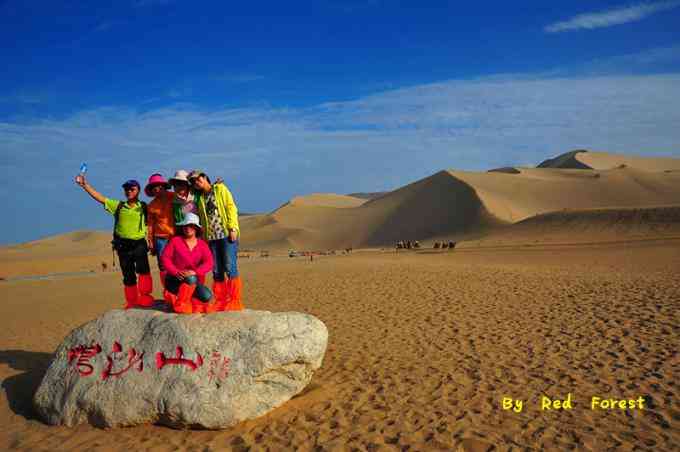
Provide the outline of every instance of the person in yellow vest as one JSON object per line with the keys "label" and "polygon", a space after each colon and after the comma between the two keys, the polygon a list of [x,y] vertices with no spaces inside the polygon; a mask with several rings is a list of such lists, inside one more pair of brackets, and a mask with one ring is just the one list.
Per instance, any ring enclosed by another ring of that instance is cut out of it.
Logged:
{"label": "person in yellow vest", "polygon": [[137,306],[147,307],[153,305],[154,301],[152,294],[153,288],[148,257],[146,213],[146,204],[139,200],[140,184],[135,180],[129,180],[122,184],[126,199],[123,201],[107,198],[94,189],[87,181],[84,175],[80,174],[75,179],[76,184],[83,188],[93,199],[102,204],[107,212],[114,216],[114,228],[112,244],[118,255],[123,278],[124,292],[126,302],[125,309]]}
{"label": "person in yellow vest", "polygon": [[194,170],[188,176],[189,181],[195,190],[196,196],[195,200],[205,238],[208,242],[214,262],[213,269],[213,291],[217,310],[243,310],[241,295],[242,285],[238,270],[237,259],[238,251],[239,227],[237,206],[228,188],[222,183],[211,183],[207,175],[203,171]]}

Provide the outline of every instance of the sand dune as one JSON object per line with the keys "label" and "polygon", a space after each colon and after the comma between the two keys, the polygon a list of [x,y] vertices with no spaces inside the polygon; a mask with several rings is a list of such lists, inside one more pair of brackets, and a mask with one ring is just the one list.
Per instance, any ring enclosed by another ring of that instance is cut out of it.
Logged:
{"label": "sand dune", "polygon": [[460,244],[459,248],[530,245],[561,244],[570,245],[592,243],[617,242],[625,245],[638,241],[654,241],[666,239],[680,240],[680,205],[643,208],[612,208],[561,210],[538,215],[496,230],[480,239],[466,241]]}
{"label": "sand dune", "polygon": [[244,223],[243,240],[249,248],[294,249],[328,249],[388,246],[401,239],[428,241],[443,239],[456,240],[478,238],[508,224],[513,224],[534,216],[565,209],[622,208],[647,207],[663,205],[680,205],[680,170],[680,159],[653,159],[622,156],[597,152],[574,151],[542,163],[540,168],[501,168],[487,172],[443,171],[367,201],[341,195],[313,195],[296,198],[275,211]]}
{"label": "sand dune", "polygon": [[640,170],[656,172],[665,171],[676,171],[680,170],[680,159],[663,157],[644,157],[624,155],[612,153],[581,150],[575,150],[560,155],[552,159],[548,159],[539,164],[538,168],[588,169],[604,170],[611,169],[623,166]]}

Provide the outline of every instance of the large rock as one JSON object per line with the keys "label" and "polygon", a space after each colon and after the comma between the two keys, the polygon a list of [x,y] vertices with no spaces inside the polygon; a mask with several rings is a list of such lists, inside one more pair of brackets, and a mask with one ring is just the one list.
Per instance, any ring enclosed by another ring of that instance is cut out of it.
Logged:
{"label": "large rock", "polygon": [[314,316],[298,313],[274,313],[253,310],[205,315],[178,315],[149,310],[113,310],[73,331],[58,348],[51,364],[34,397],[34,407],[49,424],[73,426],[84,422],[103,427],[127,426],[147,423],[158,423],[181,428],[226,428],[244,420],[259,417],[290,399],[309,383],[314,371],[321,366],[327,343],[328,332],[324,324]]}

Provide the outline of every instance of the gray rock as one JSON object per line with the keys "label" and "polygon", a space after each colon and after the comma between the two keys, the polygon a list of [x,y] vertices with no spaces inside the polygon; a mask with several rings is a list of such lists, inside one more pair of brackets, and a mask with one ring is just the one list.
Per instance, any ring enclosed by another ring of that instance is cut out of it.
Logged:
{"label": "gray rock", "polygon": [[274,313],[250,310],[202,315],[178,315],[149,310],[113,310],[71,332],[56,351],[52,362],[33,399],[35,409],[48,424],[72,426],[86,422],[102,428],[157,423],[179,428],[196,428],[217,429],[230,427],[241,421],[258,417],[281,405],[298,393],[310,382],[313,372],[321,366],[327,343],[328,334],[326,326],[314,316],[300,313]]}

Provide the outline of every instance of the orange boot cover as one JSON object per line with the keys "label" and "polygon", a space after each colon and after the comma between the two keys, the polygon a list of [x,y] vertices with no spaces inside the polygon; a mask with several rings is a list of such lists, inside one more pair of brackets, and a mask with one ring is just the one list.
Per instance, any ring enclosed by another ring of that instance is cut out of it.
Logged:
{"label": "orange boot cover", "polygon": [[176,313],[192,314],[192,303],[191,299],[196,286],[182,283],[179,288],[175,303],[173,308]]}
{"label": "orange boot cover", "polygon": [[195,313],[207,313],[207,307],[208,303],[205,303],[196,298],[192,298],[191,300],[192,306],[192,312]]}
{"label": "orange boot cover", "polygon": [[214,305],[214,312],[224,311],[226,306],[227,300],[227,287],[225,281],[215,281],[212,288],[213,290],[213,295],[215,300]]}
{"label": "orange boot cover", "polygon": [[165,288],[165,280],[167,272],[165,271],[160,271],[160,283],[162,288]]}
{"label": "orange boot cover", "polygon": [[227,302],[225,308],[226,311],[240,311],[244,309],[241,299],[241,293],[242,285],[240,277],[236,277],[227,280]]}
{"label": "orange boot cover", "polygon": [[131,286],[124,286],[125,304],[124,309],[129,309],[136,306],[138,298],[137,285]]}
{"label": "orange boot cover", "polygon": [[173,294],[166,289],[166,290],[163,291],[163,297],[166,303],[170,305],[170,307],[174,309],[174,305],[175,305],[177,299],[177,295]]}
{"label": "orange boot cover", "polygon": [[139,274],[138,277],[138,281],[137,285],[139,292],[138,305],[146,307],[149,307],[153,305],[154,301],[152,294],[153,289],[153,285],[152,278],[150,274]]}

